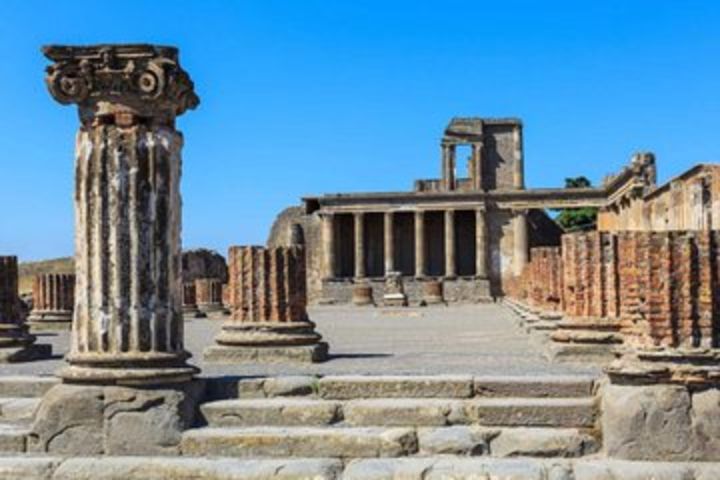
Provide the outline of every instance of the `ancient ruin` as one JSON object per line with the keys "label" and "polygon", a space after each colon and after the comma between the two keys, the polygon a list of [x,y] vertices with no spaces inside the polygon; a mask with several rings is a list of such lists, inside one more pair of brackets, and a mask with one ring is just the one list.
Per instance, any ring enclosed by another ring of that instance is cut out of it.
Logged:
{"label": "ancient ruin", "polygon": [[[275,478],[341,480],[492,478],[526,480],[707,480],[720,478],[720,167],[702,164],[659,186],[654,154],[636,153],[627,167],[595,188],[539,189],[525,187],[521,121],[514,119],[454,118],[441,139],[441,179],[417,181],[413,192],[320,195],[303,199],[303,207],[284,210],[273,226],[268,246],[231,246],[227,259],[208,249],[181,252],[180,153],[183,141],[175,119],[199,102],[188,74],[180,66],[177,48],[149,45],[100,45],[86,47],[46,46],[48,91],[62,104],[77,104],[80,115],[75,164],[76,276],[46,272],[36,278],[31,325],[39,329],[62,324],[71,330],[43,333],[68,363],[57,372],[58,359],[49,359],[50,345],[37,345],[20,306],[17,257],[0,256],[0,361],[40,362],[2,365],[0,380],[0,478],[67,480]],[[544,210],[582,206],[599,208],[596,228],[563,232]],[[468,154],[466,178],[457,174],[457,161],[464,148]],[[216,318],[226,307],[230,314],[221,321],[195,320],[202,311]],[[187,363],[192,350],[203,371]]]}
{"label": "ancient ruin", "polygon": [[309,320],[306,308],[305,253],[303,245],[289,247],[268,248],[260,247],[231,247],[229,253],[229,298],[231,314],[222,327],[222,331],[216,338],[217,346],[212,346],[205,350],[205,359],[209,361],[228,363],[250,361],[262,361],[279,362],[291,360],[313,362],[326,360],[328,347],[315,331],[315,324]]}
{"label": "ancient ruin", "polygon": [[71,274],[43,274],[35,277],[33,288],[33,307],[27,319],[28,325],[34,330],[40,331],[45,330],[70,330],[73,315],[75,298],[74,296],[75,276]]}
{"label": "ancient ruin", "polygon": [[49,357],[51,353],[51,346],[35,343],[36,337],[29,333],[21,307],[18,291],[18,268],[17,257],[11,256],[0,256],[0,362],[16,362],[32,360]]}
{"label": "ancient ruin", "polygon": [[186,363],[188,355],[183,346],[181,282],[180,203],[180,154],[183,138],[175,129],[175,118],[199,103],[189,76],[179,67],[177,49],[144,45],[121,45],[117,46],[77,47],[53,46],[44,48],[45,55],[55,63],[48,67],[46,82],[51,95],[61,104],[77,104],[81,123],[76,142],[76,309],[72,333],[71,351],[67,357],[70,366],[59,374],[70,382],[143,383],[177,382],[190,379],[196,370]]}

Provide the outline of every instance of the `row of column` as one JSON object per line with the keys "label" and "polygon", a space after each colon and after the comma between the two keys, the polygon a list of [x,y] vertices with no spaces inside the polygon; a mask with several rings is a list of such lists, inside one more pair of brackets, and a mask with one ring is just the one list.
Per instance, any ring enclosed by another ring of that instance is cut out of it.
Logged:
{"label": "row of column", "polygon": [[[488,239],[485,209],[475,209],[476,277],[481,278],[488,278]],[[445,276],[451,278],[457,276],[455,214],[455,210],[444,210]],[[362,278],[366,277],[365,219],[365,212],[354,212],[354,244],[355,248],[354,263],[355,278]],[[336,255],[334,215],[330,213],[323,215],[323,250],[325,254],[325,278],[334,278],[336,273]],[[415,275],[420,278],[427,274],[425,219],[425,211],[416,211],[414,220],[415,240]],[[394,212],[384,212],[384,269],[386,275],[395,270],[394,233]],[[519,262],[527,262],[527,230],[525,214],[522,212],[515,217],[515,254]]]}

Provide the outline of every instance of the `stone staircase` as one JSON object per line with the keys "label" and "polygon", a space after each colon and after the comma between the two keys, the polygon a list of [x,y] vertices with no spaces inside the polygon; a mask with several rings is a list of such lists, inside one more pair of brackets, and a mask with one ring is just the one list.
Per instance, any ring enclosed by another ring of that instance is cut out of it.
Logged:
{"label": "stone staircase", "polygon": [[53,377],[19,376],[0,377],[0,455],[25,452],[26,446],[26,440],[35,411],[43,394],[59,381]]}
{"label": "stone staircase", "polygon": [[202,404],[201,411],[208,425],[184,432],[181,447],[184,456],[264,458],[298,458],[317,457],[346,459],[384,457],[427,457],[437,455],[509,457],[583,457],[600,449],[596,427],[597,415],[593,378],[585,377],[545,377],[399,376],[327,376],[232,380],[211,387],[219,398]]}

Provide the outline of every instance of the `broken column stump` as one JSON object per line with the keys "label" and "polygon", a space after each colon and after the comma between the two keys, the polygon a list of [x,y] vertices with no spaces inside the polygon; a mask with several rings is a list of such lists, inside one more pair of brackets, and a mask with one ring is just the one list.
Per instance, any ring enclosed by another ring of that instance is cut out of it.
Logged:
{"label": "broken column stump", "polygon": [[371,285],[366,281],[360,281],[353,286],[352,295],[352,301],[353,305],[358,306],[366,306],[374,304],[373,295],[373,290]]}
{"label": "broken column stump", "polygon": [[326,360],[328,347],[315,330],[315,324],[309,320],[306,307],[305,247],[299,246],[269,248],[248,246],[229,248],[229,258],[231,315],[223,324],[221,333],[216,337],[217,345],[208,347],[203,355],[208,362],[232,363],[252,361],[269,362],[296,361],[301,362],[317,362]]}
{"label": "broken column stump", "polygon": [[51,353],[51,345],[35,344],[36,337],[30,334],[23,315],[18,290],[18,267],[17,256],[0,256],[0,363],[30,361],[49,357]]}
{"label": "broken column stump", "polygon": [[34,278],[33,291],[33,307],[28,318],[28,326],[34,331],[56,331],[69,330],[71,326],[74,307],[75,274],[56,274],[52,273],[38,275]]}

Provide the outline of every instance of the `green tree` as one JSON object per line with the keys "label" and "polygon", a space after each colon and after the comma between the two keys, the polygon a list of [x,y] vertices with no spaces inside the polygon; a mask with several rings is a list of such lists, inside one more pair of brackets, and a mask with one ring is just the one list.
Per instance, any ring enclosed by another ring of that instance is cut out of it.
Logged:
{"label": "green tree", "polygon": [[[595,207],[580,207],[578,208],[557,209],[558,214],[554,220],[566,231],[592,230],[596,227],[598,209]],[[592,187],[590,180],[584,176],[580,176],[565,179],[565,188],[587,188]]]}

